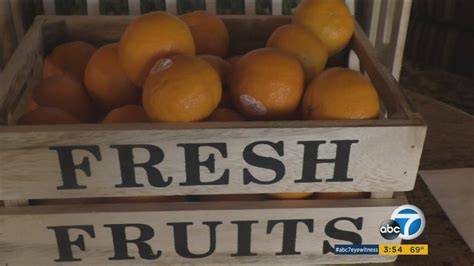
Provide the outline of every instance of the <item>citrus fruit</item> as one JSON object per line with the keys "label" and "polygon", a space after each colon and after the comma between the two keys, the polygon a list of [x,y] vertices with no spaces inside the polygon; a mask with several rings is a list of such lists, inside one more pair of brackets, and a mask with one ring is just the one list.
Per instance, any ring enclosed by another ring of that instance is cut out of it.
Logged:
{"label": "citrus fruit", "polygon": [[96,104],[104,110],[108,110],[129,104],[134,104],[139,102],[141,97],[141,92],[127,77],[123,69],[118,60],[117,44],[111,44],[100,47],[93,55],[87,65],[84,77],[84,84],[89,94]]}
{"label": "citrus fruit", "polygon": [[328,57],[328,53],[326,47],[318,37],[310,31],[305,28],[295,25],[284,25],[275,30],[267,42],[267,47],[279,48],[292,53],[297,56],[304,69],[305,75],[305,79],[307,82],[312,80],[317,75],[325,69]]}
{"label": "citrus fruit", "polygon": [[231,68],[231,64],[225,60],[220,57],[212,55],[199,55],[198,57],[204,60],[212,66],[219,75],[223,84],[226,84],[228,80],[230,73]]}
{"label": "citrus fruit", "polygon": [[203,59],[211,65],[218,73],[221,79],[223,90],[221,100],[218,107],[232,108],[232,102],[230,92],[230,85],[231,69],[232,67],[230,63],[223,59],[217,56],[209,55],[200,55],[199,57]]}
{"label": "citrus fruit", "polygon": [[240,59],[234,69],[231,83],[231,92],[233,103],[246,118],[257,120],[264,120],[283,119],[291,115],[298,107],[303,92],[304,80],[304,75],[302,67],[297,58],[293,55],[283,50],[271,48],[262,48],[250,52]]}
{"label": "citrus fruit", "polygon": [[88,43],[80,41],[72,41],[74,42],[69,42],[56,46],[50,54],[45,58],[43,68],[43,78],[47,78],[56,75],[67,75],[79,82],[82,83],[85,69],[88,62],[96,49],[94,46]]}
{"label": "citrus fruit", "polygon": [[194,39],[197,54],[206,54],[215,55],[221,57],[226,57],[229,45],[229,34],[225,24],[221,19],[216,16],[203,11],[195,11],[180,16],[181,19],[187,24],[191,31]]}
{"label": "citrus fruit", "polygon": [[38,108],[21,116],[17,122],[18,125],[43,125],[64,124],[75,124],[79,123],[79,120],[69,113],[58,108],[52,107],[38,107]]}
{"label": "citrus fruit", "polygon": [[303,100],[303,115],[305,120],[327,120],[350,119],[370,119],[377,118],[379,114],[379,101],[377,93],[370,81],[366,77],[360,73],[346,68],[332,68],[323,72],[310,83],[306,90]]}
{"label": "citrus fruit", "polygon": [[216,108],[221,98],[222,92],[222,87],[218,73],[204,60],[197,57],[185,55],[178,55],[168,58],[159,60],[152,69],[144,85],[142,101],[146,112],[152,121],[176,122],[187,122],[198,121],[207,118]]}
{"label": "citrus fruit", "polygon": [[351,38],[354,31],[354,20],[349,9],[343,0],[302,0],[296,9],[293,16],[293,24],[302,25],[314,33],[325,44],[330,56],[334,55],[346,47]]}
{"label": "citrus fruit", "polygon": [[118,50],[119,60],[125,72],[130,80],[137,86],[142,86],[149,73],[150,70],[158,59],[177,54],[182,54],[195,55],[195,48],[192,34],[186,24],[176,17],[164,12],[153,12],[138,17],[127,27],[120,40]]}
{"label": "citrus fruit", "polygon": [[127,106],[120,107],[113,110],[108,113],[103,120],[102,123],[108,124],[119,123],[133,123],[150,122],[142,106],[134,105],[125,105]]}
{"label": "citrus fruit", "polygon": [[29,95],[27,98],[26,103],[25,112],[30,112],[35,110],[40,107],[33,99],[32,95]]}
{"label": "citrus fruit", "polygon": [[205,120],[210,121],[245,121],[245,119],[242,115],[235,111],[231,109],[227,108],[218,108]]}
{"label": "citrus fruit", "polygon": [[79,82],[65,75],[56,75],[42,80],[32,91],[32,106],[51,107],[56,107],[71,114],[82,122],[90,122],[93,118],[94,109],[93,104],[86,91]]}
{"label": "citrus fruit", "polygon": [[290,192],[286,193],[277,193],[269,194],[272,198],[279,199],[303,199],[308,198],[314,194],[315,193],[308,192],[310,193],[304,192]]}

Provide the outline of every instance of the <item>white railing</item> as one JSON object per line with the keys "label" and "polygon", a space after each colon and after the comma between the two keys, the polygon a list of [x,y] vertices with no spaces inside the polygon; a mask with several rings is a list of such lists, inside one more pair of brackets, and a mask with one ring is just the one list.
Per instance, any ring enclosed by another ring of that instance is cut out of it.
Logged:
{"label": "white railing", "polygon": [[[87,15],[99,15],[99,0],[86,0],[87,6]],[[43,0],[43,8],[46,15],[52,15],[56,14],[55,9],[55,0]],[[141,1],[137,0],[128,0],[128,4],[129,10],[130,15],[136,15],[140,14],[140,7]],[[256,15],[256,0],[244,0],[245,6],[245,15]],[[282,8],[283,4],[283,0],[272,0],[272,15],[282,15],[283,11]],[[177,0],[165,0],[166,6],[166,11],[173,14],[177,14]],[[215,14],[217,13],[216,2],[219,0],[205,0],[206,10],[211,13]],[[355,6],[354,4],[355,0],[345,0],[352,12],[354,12]]]}

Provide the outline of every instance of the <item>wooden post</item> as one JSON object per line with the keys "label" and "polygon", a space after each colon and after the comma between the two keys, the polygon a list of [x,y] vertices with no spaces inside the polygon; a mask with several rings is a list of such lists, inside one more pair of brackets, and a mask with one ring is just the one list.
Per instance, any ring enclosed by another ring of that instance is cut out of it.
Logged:
{"label": "wooden post", "polygon": [[129,14],[132,15],[140,15],[141,13],[141,5],[140,1],[136,0],[128,0],[129,10]]}
{"label": "wooden post", "polygon": [[216,0],[206,0],[206,8],[207,12],[211,13],[212,14],[217,14],[217,11]]}
{"label": "wooden post", "polygon": [[177,14],[177,1],[173,0],[166,0],[166,11],[170,13],[171,14]]}
{"label": "wooden post", "polygon": [[25,27],[23,17],[24,13],[23,8],[23,1],[21,0],[10,0],[10,7],[12,19],[14,26],[18,43],[24,35],[25,31]]}
{"label": "wooden post", "polygon": [[256,13],[256,1],[254,0],[245,0],[245,15],[255,15]]}

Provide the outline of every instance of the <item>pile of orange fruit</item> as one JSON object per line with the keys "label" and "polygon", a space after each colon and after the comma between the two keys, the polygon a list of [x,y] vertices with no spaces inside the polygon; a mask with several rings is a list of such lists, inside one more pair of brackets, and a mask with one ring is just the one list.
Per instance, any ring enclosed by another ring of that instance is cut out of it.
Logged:
{"label": "pile of orange fruit", "polygon": [[[56,47],[44,60],[43,79],[33,90],[27,106],[27,112],[16,122],[22,125],[96,123],[181,122],[214,121],[310,120],[373,119],[379,116],[379,101],[377,93],[370,81],[361,73],[342,67],[326,69],[327,59],[343,50],[348,44],[354,32],[354,20],[343,0],[302,0],[293,15],[291,24],[278,27],[267,41],[266,46],[238,56],[229,54],[229,32],[221,18],[202,11],[197,11],[176,17],[165,12],[153,12],[138,17],[128,25],[119,42],[98,47],[83,41],[66,42]],[[300,194],[279,194],[275,197],[291,198],[309,196]]]}

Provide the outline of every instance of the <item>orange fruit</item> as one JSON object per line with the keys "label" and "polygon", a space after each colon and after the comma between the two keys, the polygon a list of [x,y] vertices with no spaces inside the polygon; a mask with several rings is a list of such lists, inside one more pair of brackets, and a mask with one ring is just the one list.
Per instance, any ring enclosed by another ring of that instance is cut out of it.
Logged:
{"label": "orange fruit", "polygon": [[279,48],[294,54],[299,60],[303,67],[305,74],[305,79],[307,82],[312,80],[317,75],[324,70],[328,59],[328,53],[326,47],[319,38],[310,31],[305,28],[295,25],[283,25],[275,30],[267,42],[267,47]]}
{"label": "orange fruit", "polygon": [[220,57],[213,55],[199,55],[198,57],[204,60],[212,66],[219,75],[223,84],[227,84],[228,78],[230,74],[231,68],[231,64],[225,60]]}
{"label": "orange fruit", "polygon": [[35,110],[39,108],[40,106],[33,100],[32,95],[29,95],[27,98],[26,103],[25,112],[30,112]]}
{"label": "orange fruit", "polygon": [[129,104],[135,104],[139,102],[141,97],[141,92],[127,77],[122,67],[119,63],[117,49],[118,45],[116,43],[100,47],[93,55],[89,61],[85,70],[84,81],[85,86],[89,94],[96,104],[100,106],[103,110],[108,110]]}
{"label": "orange fruit", "polygon": [[207,62],[216,70],[220,77],[222,82],[223,90],[221,100],[218,107],[224,107],[228,108],[232,107],[232,102],[230,92],[230,85],[231,69],[232,67],[230,63],[223,59],[217,56],[211,55],[200,55],[199,57]]}
{"label": "orange fruit", "polygon": [[187,122],[198,121],[207,118],[215,109],[219,103],[222,93],[222,87],[218,73],[207,62],[200,58],[186,55],[178,55],[168,58],[159,60],[150,72],[143,89],[143,105],[148,116],[153,121],[178,122]]}
{"label": "orange fruit", "polygon": [[231,109],[227,108],[218,108],[205,120],[210,121],[245,121],[245,119],[242,115],[235,111]]}
{"label": "orange fruit", "polygon": [[262,48],[250,52],[239,60],[234,70],[231,85],[231,91],[232,99],[234,104],[244,116],[250,119],[261,120],[282,119],[287,117],[297,110],[303,92],[304,80],[304,75],[302,67],[297,58],[288,52],[279,49],[269,48]]}
{"label": "orange fruit", "polygon": [[34,101],[34,105],[45,107],[56,107],[71,114],[82,122],[90,122],[93,118],[93,104],[82,85],[78,82],[68,76],[55,75],[57,76],[52,76],[41,81],[32,91],[32,101]]}
{"label": "orange fruit", "polygon": [[142,86],[149,73],[150,70],[158,59],[177,54],[195,55],[195,48],[193,38],[191,32],[185,23],[176,17],[164,12],[153,12],[138,17],[127,27],[119,43],[118,52],[119,56],[119,60],[129,79],[137,86]]}
{"label": "orange fruit", "polygon": [[47,78],[56,75],[67,75],[81,83],[83,82],[84,72],[87,64],[96,49],[94,46],[88,43],[80,41],[72,41],[74,42],[69,42],[56,46],[50,54],[45,58],[43,68],[43,78]]}
{"label": "orange fruit", "polygon": [[314,194],[315,193],[309,192],[289,192],[285,193],[277,193],[269,194],[272,198],[279,199],[303,199],[308,198]]}
{"label": "orange fruit", "polygon": [[303,100],[303,115],[305,120],[322,120],[355,119],[372,119],[378,117],[380,108],[378,95],[376,90],[368,79],[360,73],[346,68],[332,68],[323,72],[311,82],[306,90]]}
{"label": "orange fruit", "polygon": [[148,122],[150,121],[147,116],[142,106],[134,105],[125,105],[127,106],[120,107],[113,110],[108,113],[103,120],[102,123],[106,124],[123,123],[135,123]]}
{"label": "orange fruit", "polygon": [[40,107],[32,111],[24,114],[18,119],[17,124],[20,125],[43,125],[64,124],[75,124],[79,123],[79,120],[69,113],[58,108],[52,107]]}
{"label": "orange fruit", "polygon": [[339,52],[346,47],[353,34],[355,25],[353,17],[343,0],[302,0],[296,9],[293,16],[293,24],[302,25],[314,33],[325,44],[330,56],[337,54]]}
{"label": "orange fruit", "polygon": [[216,202],[223,201],[227,202],[232,201],[262,201],[266,199],[265,195],[263,194],[229,194],[221,195],[215,194],[217,195],[202,195],[198,197],[199,201],[204,202]]}
{"label": "orange fruit", "polygon": [[227,79],[227,83],[224,87],[223,93],[221,101],[219,105],[219,107],[226,108],[233,108],[232,98],[231,93],[230,86],[236,64],[243,57],[239,55],[240,56],[234,56],[226,59],[226,60],[230,65],[229,74]]}
{"label": "orange fruit", "polygon": [[229,46],[229,34],[225,24],[220,18],[204,11],[195,11],[180,16],[180,19],[184,21],[187,24],[191,31],[194,39],[197,54],[206,54],[215,55],[221,57],[226,57]]}
{"label": "orange fruit", "polygon": [[364,192],[337,192],[335,193],[315,193],[314,198],[319,199],[351,199],[366,198],[370,198],[370,193]]}

